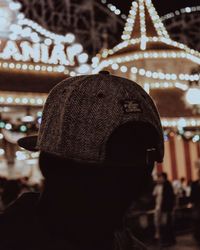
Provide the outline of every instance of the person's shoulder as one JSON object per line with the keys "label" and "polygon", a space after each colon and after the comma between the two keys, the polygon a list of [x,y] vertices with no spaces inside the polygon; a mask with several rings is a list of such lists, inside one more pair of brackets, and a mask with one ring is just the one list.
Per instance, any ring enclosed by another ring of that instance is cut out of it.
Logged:
{"label": "person's shoulder", "polygon": [[[34,229],[34,216],[36,205],[39,199],[39,194],[37,193],[25,193],[22,195],[14,202],[8,207],[6,209],[0,216],[0,239],[1,245],[0,249],[4,250],[11,249],[19,249],[17,248],[20,244],[22,250],[21,241],[26,241],[25,238],[28,238],[31,233]],[[24,238],[22,238],[22,234]]]}
{"label": "person's shoulder", "polygon": [[38,202],[40,194],[38,193],[25,193],[21,195],[17,200],[10,204],[0,216],[0,232],[1,232],[7,224],[8,228],[10,223],[11,224],[18,222],[16,221],[23,221],[23,217],[24,218],[31,216],[34,212],[36,207],[37,202]]}
{"label": "person's shoulder", "polygon": [[165,183],[167,186],[173,188],[172,184],[168,179]]}
{"label": "person's shoulder", "polygon": [[0,217],[12,217],[16,215],[18,215],[19,217],[20,214],[25,215],[28,213],[29,213],[35,208],[37,203],[39,199],[40,194],[38,193],[24,193],[16,200],[7,207]]}
{"label": "person's shoulder", "polygon": [[0,234],[1,236],[2,232],[6,233],[6,229],[10,230],[11,228],[20,227],[21,227],[24,222],[29,217],[31,217],[35,210],[36,205],[39,199],[39,193],[23,193],[17,200],[10,204],[0,216]]}

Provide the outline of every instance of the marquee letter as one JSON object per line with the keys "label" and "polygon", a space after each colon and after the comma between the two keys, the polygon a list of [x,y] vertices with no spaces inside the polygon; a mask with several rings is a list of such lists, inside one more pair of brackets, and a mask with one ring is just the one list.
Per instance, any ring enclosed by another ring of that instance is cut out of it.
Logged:
{"label": "marquee letter", "polygon": [[69,65],[69,63],[67,59],[66,55],[64,51],[64,46],[60,44],[61,45],[55,45],[55,47],[53,48],[51,56],[49,62],[51,64],[58,64],[58,63],[62,65]]}
{"label": "marquee letter", "polygon": [[40,44],[38,43],[31,45],[30,43],[25,41],[26,42],[22,42],[20,46],[22,49],[23,61],[30,61],[31,59],[35,62],[39,62],[40,60]]}
{"label": "marquee letter", "polygon": [[20,60],[21,59],[21,55],[16,43],[13,41],[8,41],[5,46],[2,53],[0,55],[1,58],[6,59],[10,59],[12,58],[16,60]]}

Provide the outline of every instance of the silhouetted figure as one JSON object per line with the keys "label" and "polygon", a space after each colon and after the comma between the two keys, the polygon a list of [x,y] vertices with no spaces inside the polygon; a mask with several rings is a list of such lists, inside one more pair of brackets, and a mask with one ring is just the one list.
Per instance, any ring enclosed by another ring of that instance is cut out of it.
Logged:
{"label": "silhouetted figure", "polygon": [[193,203],[194,207],[194,236],[197,242],[200,244],[200,170],[198,170],[198,179],[194,182],[192,183],[191,192],[191,202]]}
{"label": "silhouetted figure", "polygon": [[187,204],[188,200],[187,202],[187,185],[186,180],[183,176],[180,180],[180,186],[178,188],[177,192],[176,196],[177,194],[178,204],[179,206],[183,206]]}
{"label": "silhouetted figure", "polygon": [[172,217],[172,213],[175,203],[175,197],[173,189],[171,183],[168,181],[167,174],[163,172],[158,174],[157,184],[154,189],[153,194],[155,197],[155,215],[154,219],[155,225],[155,239],[159,241],[161,245],[165,246],[169,246],[175,244],[175,237],[173,232]]}
{"label": "silhouetted figure", "polygon": [[50,93],[44,108],[42,122],[38,136],[21,139],[18,144],[29,150],[40,150],[39,165],[45,179],[44,188],[41,194],[33,193],[25,194],[10,207],[0,219],[0,242],[2,250],[65,250],[132,250],[141,250],[147,248],[135,238],[123,223],[123,217],[133,200],[138,199],[148,188],[151,181],[151,174],[155,161],[161,162],[163,158],[163,136],[159,116],[153,102],[145,91],[132,81],[110,75],[106,72],[102,72],[96,75],[74,77],[66,80],[57,85]]}
{"label": "silhouetted figure", "polygon": [[17,199],[19,194],[20,194],[20,186],[18,181],[16,180],[8,180],[4,185],[4,190],[2,194],[2,201],[5,208],[11,203]]}

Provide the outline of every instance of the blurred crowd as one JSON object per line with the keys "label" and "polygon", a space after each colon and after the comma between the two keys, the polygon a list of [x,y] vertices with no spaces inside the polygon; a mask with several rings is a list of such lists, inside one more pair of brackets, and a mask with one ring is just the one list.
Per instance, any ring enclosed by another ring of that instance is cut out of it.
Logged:
{"label": "blurred crowd", "polygon": [[21,195],[26,192],[39,192],[41,191],[42,183],[40,184],[34,184],[30,182],[29,177],[24,177],[17,179],[9,179],[5,177],[0,177],[0,213],[4,211],[5,209]]}
{"label": "blurred crowd", "polygon": [[134,230],[134,234],[140,239],[156,243],[163,246],[170,246],[176,244],[176,237],[177,233],[192,233],[198,244],[200,244],[200,171],[199,169],[198,179],[194,181],[188,181],[184,178],[180,178],[180,180],[169,181],[167,174],[163,172],[156,175],[153,185],[149,189],[149,194],[141,198],[138,202],[133,204],[128,214],[127,219],[128,226]]}

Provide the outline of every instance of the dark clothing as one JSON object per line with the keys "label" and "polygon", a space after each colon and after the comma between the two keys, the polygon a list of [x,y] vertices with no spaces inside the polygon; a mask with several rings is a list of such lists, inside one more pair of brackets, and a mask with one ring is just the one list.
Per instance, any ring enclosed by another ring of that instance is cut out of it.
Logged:
{"label": "dark clothing", "polygon": [[196,206],[200,206],[200,181],[196,181],[192,183],[191,194],[191,202]]}
{"label": "dark clothing", "polygon": [[42,245],[42,238],[45,238],[45,231],[42,232],[41,226],[38,222],[35,211],[37,202],[40,194],[32,193],[26,193],[7,209],[0,217],[0,241],[1,246],[0,246],[2,250],[13,250],[18,249],[22,250],[29,249],[31,250],[40,249],[38,243]]}
{"label": "dark clothing", "polygon": [[[122,231],[123,226],[122,223],[124,214],[138,193],[137,188],[142,188],[144,186],[141,180],[145,180],[143,172],[137,173],[136,168],[115,166],[116,167],[108,167],[73,165],[75,166],[67,165],[66,163],[54,165],[48,157],[48,162],[43,162],[40,157],[40,163],[45,166],[48,166],[42,196],[33,193],[25,194],[14,203],[5,213],[0,219],[0,249],[3,250],[100,250],[113,250],[113,244],[116,231]],[[142,245],[137,242],[132,245],[132,238],[127,246],[123,244],[123,248],[116,248],[122,250],[137,250],[145,249]],[[116,245],[121,246],[121,243]]]}
{"label": "dark clothing", "polygon": [[175,197],[171,183],[169,181],[165,181],[163,184],[162,202],[161,207],[161,219],[160,232],[161,236],[160,241],[161,246],[167,246],[174,245],[175,243],[175,237],[174,233],[173,226],[172,212],[174,207],[175,201]]}
{"label": "dark clothing", "polygon": [[[85,246],[83,247],[77,244],[70,242],[66,235],[64,236],[58,231],[60,227],[54,228],[52,226],[53,221],[47,221],[42,217],[40,215],[40,211],[38,211],[38,203],[40,195],[37,193],[25,193],[14,203],[0,216],[0,249],[3,250],[94,250],[94,249]],[[106,245],[96,246],[95,249],[96,250],[146,250],[146,247],[136,239],[128,232],[122,233],[116,233],[114,238],[110,244],[106,240]]]}
{"label": "dark clothing", "polygon": [[169,181],[165,181],[167,182],[164,182],[163,187],[162,203],[161,207],[161,211],[164,212],[171,212],[173,210],[175,202],[175,197],[171,183]]}
{"label": "dark clothing", "polygon": [[165,217],[161,224],[160,229],[161,237],[160,242],[161,246],[170,246],[175,244],[175,236],[174,234],[172,213],[170,212],[163,212],[162,215],[162,217]]}
{"label": "dark clothing", "polygon": [[196,181],[192,183],[191,196],[191,200],[194,205],[194,236],[198,243],[200,244],[200,181]]}

